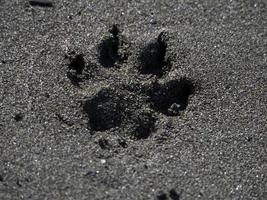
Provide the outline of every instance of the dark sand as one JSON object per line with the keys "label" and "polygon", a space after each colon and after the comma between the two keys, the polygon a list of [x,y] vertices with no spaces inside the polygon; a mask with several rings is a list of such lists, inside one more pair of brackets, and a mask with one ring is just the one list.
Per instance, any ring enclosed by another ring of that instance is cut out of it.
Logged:
{"label": "dark sand", "polygon": [[187,0],[145,1],[108,0],[76,0],[52,1],[53,5],[45,3],[29,3],[29,1],[0,0],[0,200],[33,199],[133,199],[181,200],[186,199],[267,199],[266,124],[266,77],[267,55],[267,2],[263,0],[207,0],[199,1]]}

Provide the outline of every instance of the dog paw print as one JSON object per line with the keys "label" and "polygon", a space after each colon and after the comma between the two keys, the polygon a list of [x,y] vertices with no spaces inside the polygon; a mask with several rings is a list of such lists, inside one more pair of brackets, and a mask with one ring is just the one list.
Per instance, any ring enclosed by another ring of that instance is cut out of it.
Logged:
{"label": "dog paw print", "polygon": [[[135,139],[144,139],[149,137],[152,133],[156,131],[156,120],[163,115],[170,117],[179,116],[183,110],[185,110],[189,102],[189,97],[194,93],[194,85],[192,81],[186,78],[182,77],[172,80],[164,78],[172,69],[171,59],[166,56],[168,49],[168,34],[165,32],[160,33],[157,38],[146,44],[137,57],[136,65],[129,63],[127,66],[136,70],[128,70],[126,77],[119,69],[123,63],[127,63],[130,53],[130,45],[122,35],[118,27],[115,24],[109,31],[109,35],[102,40],[98,46],[98,64],[86,63],[83,54],[77,54],[71,51],[67,56],[69,61],[67,75],[72,83],[77,86],[81,81],[91,79],[92,73],[98,69],[115,70],[115,73],[110,73],[110,81],[108,86],[102,87],[96,92],[90,96],[85,97],[85,101],[83,105],[83,110],[88,119],[88,128],[92,133],[110,131],[114,131],[123,136],[129,136]],[[142,74],[145,78],[136,78]],[[96,76],[103,76],[99,72]],[[118,77],[125,77],[118,80]]]}

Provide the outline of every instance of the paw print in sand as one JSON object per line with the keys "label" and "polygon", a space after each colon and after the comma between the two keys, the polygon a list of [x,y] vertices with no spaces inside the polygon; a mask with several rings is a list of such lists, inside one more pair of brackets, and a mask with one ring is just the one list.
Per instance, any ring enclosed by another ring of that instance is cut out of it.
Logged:
{"label": "paw print in sand", "polygon": [[126,65],[135,70],[128,70],[126,71],[120,70],[124,63],[128,62],[130,45],[123,36],[119,29],[115,24],[109,31],[109,35],[102,40],[98,47],[98,64],[86,63],[83,55],[72,52],[67,55],[69,61],[67,75],[73,84],[77,86],[82,82],[91,78],[93,73],[96,78],[102,77],[104,73],[94,73],[102,69],[109,74],[108,78],[110,79],[108,86],[100,88],[96,93],[84,99],[83,110],[88,118],[88,128],[92,133],[96,132],[115,131],[121,135],[126,134],[135,139],[141,139],[148,138],[156,129],[155,123],[160,116],[179,116],[183,110],[187,107],[190,95],[194,93],[194,85],[192,81],[184,77],[180,77],[173,80],[165,80],[164,78],[172,68],[170,59],[166,55],[168,49],[167,38],[167,33],[163,32],[156,38],[145,45],[138,55],[135,64],[129,63]]}

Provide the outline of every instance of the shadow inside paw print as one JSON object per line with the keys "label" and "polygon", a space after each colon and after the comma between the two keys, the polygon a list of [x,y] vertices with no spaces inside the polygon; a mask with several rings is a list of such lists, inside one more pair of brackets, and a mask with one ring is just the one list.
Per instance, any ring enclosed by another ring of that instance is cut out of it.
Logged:
{"label": "shadow inside paw print", "polygon": [[87,100],[85,104],[84,109],[87,114],[89,118],[89,124],[90,128],[94,131],[103,131],[120,126],[122,122],[123,117],[125,114],[125,110],[126,108],[124,104],[121,100],[122,98],[123,100],[123,94],[121,94],[111,89],[103,89],[91,98]]}
{"label": "shadow inside paw print", "polygon": [[166,38],[166,34],[167,33],[164,32],[160,33],[157,39],[147,44],[141,52],[139,59],[140,62],[139,71],[142,74],[150,74],[155,75],[159,77],[163,76],[164,73],[169,70],[170,66],[167,59],[165,58],[166,56],[167,47]]}
{"label": "shadow inside paw print", "polygon": [[157,195],[156,196],[155,200],[179,200],[180,198],[180,194],[179,194],[173,189],[172,189],[168,192],[159,191]]}
{"label": "shadow inside paw print", "polygon": [[[162,117],[162,114],[168,116],[176,116],[180,115],[181,111],[185,110],[188,104],[189,96],[193,94],[194,90],[194,85],[191,80],[184,78],[177,78],[173,80],[168,80],[162,76],[170,71],[170,60],[166,58],[167,46],[166,33],[162,31],[156,39],[149,43],[142,49],[138,59],[139,64],[137,68],[138,73],[156,75],[152,77],[147,77],[152,80],[145,83],[143,79],[131,79],[137,74],[129,74],[125,80],[116,81],[118,76],[115,76],[116,73],[111,73],[109,78],[111,81],[108,87],[102,88],[96,93],[86,99],[83,106],[83,110],[88,118],[88,127],[92,133],[99,132],[103,132],[112,130],[121,135],[125,134],[134,139],[146,139],[156,131],[156,122],[158,117]],[[108,68],[116,66],[120,67],[121,62],[126,60],[129,54],[125,49],[123,37],[115,24],[110,30],[110,36],[102,41],[98,47],[98,52],[99,66],[93,67],[86,65],[83,54],[70,53],[68,57],[70,62],[67,74],[73,84],[79,84],[82,80],[90,77],[89,74],[93,71],[97,70],[96,67],[103,67]],[[137,73],[129,70],[127,73]],[[123,73],[118,70],[118,74]],[[101,77],[101,74],[96,75]],[[125,74],[120,75],[125,76]]]}
{"label": "shadow inside paw print", "polygon": [[156,120],[152,112],[148,110],[137,110],[133,116],[134,116],[133,120],[132,120],[134,125],[132,129],[134,138],[139,139],[145,139],[149,137],[155,130],[155,124]]}
{"label": "shadow inside paw print", "polygon": [[77,54],[74,52],[69,52],[71,53],[67,56],[69,59],[69,63],[67,75],[68,77],[74,85],[78,85],[78,83],[82,81],[82,77],[81,76],[85,67],[85,63],[84,56],[81,54]]}
{"label": "shadow inside paw print", "polygon": [[88,80],[92,75],[93,71],[96,71],[96,68],[94,64],[92,63],[88,63],[86,64],[83,54],[79,54],[73,51],[72,51],[65,55],[66,60],[67,58],[68,60],[68,67],[67,76],[70,80],[72,84],[76,86],[80,86],[80,83],[85,80]]}
{"label": "shadow inside paw print", "polygon": [[151,133],[155,130],[155,118],[151,110],[145,110],[140,107],[141,102],[134,102],[134,96],[130,95],[128,91],[121,89],[108,88],[104,88],[95,95],[91,97],[86,101],[84,105],[84,109],[89,119],[89,128],[93,131],[104,131],[109,130],[113,128],[120,128],[123,135],[124,133],[128,134],[132,137],[136,139],[143,139],[149,137]]}
{"label": "shadow inside paw print", "polygon": [[99,59],[98,57],[100,64],[104,67],[109,68],[114,66],[116,62],[121,62],[127,59],[128,55],[122,52],[120,52],[120,49],[124,49],[122,48],[125,42],[122,37],[120,33],[120,31],[117,25],[113,25],[109,32],[112,35],[102,41],[99,46],[98,48],[99,52]]}
{"label": "shadow inside paw print", "polygon": [[194,85],[193,84],[190,80],[183,78],[184,79],[177,80],[173,80],[162,85],[157,84],[149,93],[151,105],[153,109],[159,112],[168,116],[175,116],[179,115],[180,111],[185,110],[188,104],[188,100],[190,95],[193,94],[194,89]]}

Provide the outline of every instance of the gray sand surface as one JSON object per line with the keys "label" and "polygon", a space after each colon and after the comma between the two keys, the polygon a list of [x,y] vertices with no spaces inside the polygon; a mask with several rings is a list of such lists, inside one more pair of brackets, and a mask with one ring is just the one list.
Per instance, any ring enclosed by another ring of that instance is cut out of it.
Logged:
{"label": "gray sand surface", "polygon": [[162,1],[148,0],[129,1],[123,0],[50,0],[53,5],[19,0],[0,0],[0,200],[33,199],[93,199],[121,199],[125,200],[154,199],[160,200],[231,199],[267,199],[267,155],[266,120],[267,12],[267,1],[263,0],[166,0]]}

